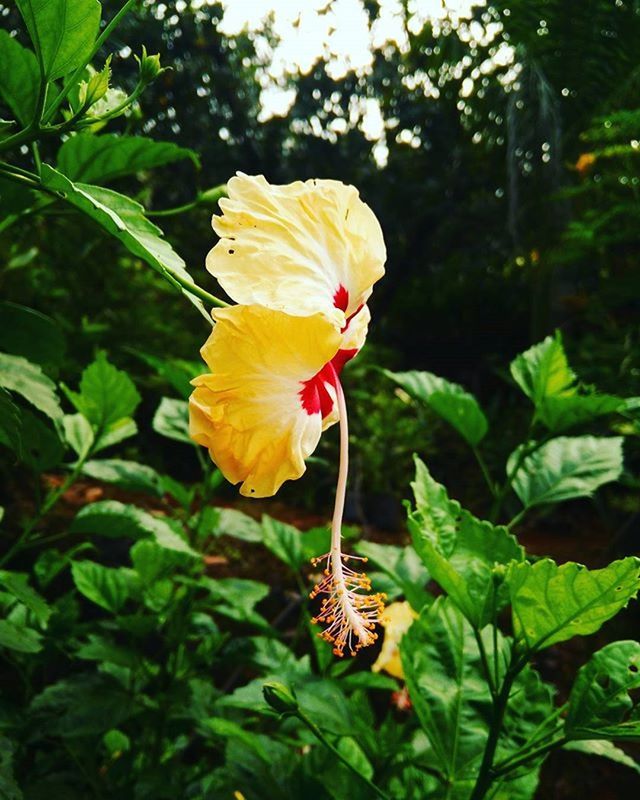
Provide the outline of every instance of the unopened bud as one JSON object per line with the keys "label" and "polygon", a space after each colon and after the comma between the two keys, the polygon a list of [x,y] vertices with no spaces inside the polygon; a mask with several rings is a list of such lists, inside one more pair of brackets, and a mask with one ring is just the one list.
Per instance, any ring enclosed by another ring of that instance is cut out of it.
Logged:
{"label": "unopened bud", "polygon": [[282,714],[295,714],[298,710],[298,703],[293,690],[281,683],[273,681],[263,684],[263,695],[266,702],[276,711]]}
{"label": "unopened bud", "polygon": [[142,50],[141,58],[135,57],[139,64],[139,80],[141,84],[145,86],[151,83],[163,72],[167,69],[162,67],[160,63],[160,54],[148,55],[144,44]]}

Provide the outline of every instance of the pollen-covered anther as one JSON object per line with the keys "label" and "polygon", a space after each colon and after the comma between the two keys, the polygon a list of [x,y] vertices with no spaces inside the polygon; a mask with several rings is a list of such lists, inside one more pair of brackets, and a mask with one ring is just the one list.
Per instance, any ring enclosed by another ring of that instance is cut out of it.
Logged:
{"label": "pollen-covered anther", "polygon": [[350,557],[336,552],[327,554],[321,558],[326,559],[329,575],[324,577],[313,589],[312,596],[324,594],[319,613],[313,618],[313,622],[326,625],[326,629],[318,634],[324,640],[334,645],[333,651],[335,655],[342,656],[346,650],[353,656],[360,649],[375,642],[378,636],[374,632],[384,609],[384,596],[379,593],[370,595],[361,593],[370,589],[370,581],[364,573],[356,572],[346,565]]}

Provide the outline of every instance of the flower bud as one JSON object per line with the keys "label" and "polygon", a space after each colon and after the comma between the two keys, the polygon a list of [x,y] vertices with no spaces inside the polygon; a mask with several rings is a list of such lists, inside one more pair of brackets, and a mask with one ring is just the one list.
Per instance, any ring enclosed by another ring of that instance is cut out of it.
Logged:
{"label": "flower bud", "polygon": [[142,50],[142,57],[135,56],[139,64],[139,81],[144,87],[152,82],[163,72],[168,68],[161,67],[159,54],[152,55],[148,55],[144,44]]}
{"label": "flower bud", "polygon": [[276,711],[282,714],[295,714],[298,710],[298,703],[294,691],[283,684],[278,682],[273,681],[263,684],[263,695],[266,702]]}

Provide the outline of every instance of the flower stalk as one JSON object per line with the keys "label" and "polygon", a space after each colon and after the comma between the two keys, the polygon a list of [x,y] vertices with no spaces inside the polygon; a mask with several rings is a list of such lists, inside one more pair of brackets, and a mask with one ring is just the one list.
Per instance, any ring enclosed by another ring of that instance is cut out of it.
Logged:
{"label": "flower stalk", "polygon": [[352,657],[358,650],[375,642],[377,635],[374,630],[384,608],[385,594],[366,594],[371,588],[370,580],[364,572],[358,572],[347,565],[348,560],[366,562],[366,558],[342,554],[342,522],[344,511],[348,470],[348,425],[347,412],[343,389],[337,375],[335,381],[336,400],[339,417],[340,439],[340,451],[339,470],[331,532],[331,545],[330,552],[311,561],[314,566],[324,561],[325,565],[322,579],[309,594],[312,599],[321,594],[325,595],[318,615],[311,620],[315,623],[322,623],[328,626],[319,636],[333,645],[333,654],[342,657],[347,650]]}

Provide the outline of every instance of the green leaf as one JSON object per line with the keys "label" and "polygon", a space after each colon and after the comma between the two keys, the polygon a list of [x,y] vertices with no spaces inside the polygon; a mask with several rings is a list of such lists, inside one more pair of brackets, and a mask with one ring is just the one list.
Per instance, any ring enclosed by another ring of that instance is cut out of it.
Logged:
{"label": "green leaf", "polygon": [[95,430],[102,432],[124,419],[128,418],[133,414],[141,399],[133,383],[127,374],[110,364],[104,352],[100,352],[93,363],[84,370],[81,378],[79,394],[65,389],[67,395],[78,411],[87,418]]}
{"label": "green leaf", "polygon": [[636,761],[622,749],[616,746],[610,741],[602,739],[585,739],[567,742],[562,749],[603,757],[615,762],[629,767],[640,775],[640,764]]}
{"label": "green leaf", "polygon": [[228,578],[216,580],[208,578],[201,578],[198,585],[203,589],[207,590],[215,606],[216,612],[236,621],[249,623],[271,631],[265,619],[254,610],[255,606],[269,593],[269,587],[263,583],[251,580],[235,578]]}
{"label": "green leaf", "polygon": [[559,566],[548,558],[533,564],[526,562],[510,565],[506,580],[511,598],[514,632],[517,640],[529,650],[537,650],[579,635],[588,635],[598,630],[602,624],[620,611],[637,592],[640,587],[640,560],[630,557],[614,562],[601,570],[590,570],[579,564],[569,562]]}
{"label": "green leaf", "polygon": [[265,546],[278,558],[286,564],[294,571],[298,571],[304,563],[304,558],[301,543],[301,533],[297,528],[264,515],[262,519],[262,540]]}
{"label": "green leaf", "polygon": [[25,409],[20,409],[21,429],[22,440],[21,441],[20,460],[36,472],[42,472],[59,465],[64,457],[64,447],[57,433],[47,425],[36,415]]}
{"label": "green leaf", "polygon": [[78,649],[75,654],[77,658],[115,664],[127,668],[135,669],[138,665],[138,658],[136,653],[129,648],[116,644],[107,638],[103,636],[95,634],[90,634],[87,642]]}
{"label": "green leaf", "polygon": [[152,425],[153,429],[161,435],[174,440],[191,444],[194,444],[189,435],[189,419],[188,404],[186,401],[163,397],[161,402],[153,418]]}
{"label": "green leaf", "polygon": [[229,508],[217,508],[209,507],[204,510],[205,514],[210,513],[210,518],[208,529],[204,528],[210,536],[227,536],[249,542],[263,542],[263,529],[260,523],[250,516],[238,510]]}
{"label": "green leaf", "polygon": [[[492,713],[491,693],[483,672],[481,658],[472,628],[450,599],[441,597],[425,609],[402,639],[400,645],[403,668],[409,692],[417,716],[430,744],[429,762],[443,777],[449,789],[451,798],[467,800],[475,783],[479,766],[485,749]],[[552,709],[550,690],[531,669],[526,669],[516,680],[510,694],[503,731],[498,743],[497,754],[499,760],[504,760],[525,744]],[[509,642],[498,633],[498,678],[503,678],[509,658]],[[487,628],[483,637],[492,662],[491,631]]]}
{"label": "green leaf", "polygon": [[556,332],[554,337],[548,337],[542,342],[517,357],[511,364],[511,372],[514,379],[536,406],[536,418],[541,420],[549,429],[555,432],[561,431],[577,425],[589,422],[600,416],[612,413],[623,408],[624,402],[623,398],[583,390],[576,383],[576,376],[568,363],[564,349],[560,332]]}
{"label": "green leaf", "polygon": [[475,397],[457,384],[446,380],[431,373],[414,371],[401,373],[385,371],[386,375],[398,384],[417,400],[424,403],[453,426],[471,446],[476,446],[484,437],[488,429],[488,422]]}
{"label": "green leaf", "polygon": [[41,736],[68,739],[79,739],[101,735],[119,724],[136,712],[136,703],[131,694],[107,674],[94,672],[74,675],[49,685],[33,699],[29,708],[29,718]]}
{"label": "green leaf", "polygon": [[13,765],[15,748],[12,742],[4,736],[0,736],[0,796],[5,800],[23,800],[23,794],[18,784],[15,779]]}
{"label": "green leaf", "polygon": [[0,306],[0,349],[15,355],[22,356],[32,362],[45,366],[49,365],[60,366],[65,354],[65,340],[57,323],[51,318],[31,308],[6,301],[1,301]]}
{"label": "green leaf", "polygon": [[562,342],[561,335],[558,331],[554,337],[549,336],[543,341],[516,357],[510,366],[511,374],[524,393],[531,399],[536,407],[540,405],[544,398],[575,394],[573,386],[576,376],[569,366]]}
{"label": "green leaf", "polygon": [[83,507],[72,522],[69,532],[117,538],[127,538],[136,539],[150,537],[159,545],[169,550],[174,550],[200,559],[200,557],[166,519],[154,516],[134,506],[115,501],[100,501]]}
{"label": "green leaf", "polygon": [[428,738],[439,772],[447,777],[451,783],[465,781],[471,786],[477,764],[483,753],[486,722],[491,712],[491,698],[488,686],[480,677],[480,660],[470,627],[450,601],[439,598],[431,606],[426,608],[404,636],[400,645],[404,673],[411,699],[419,721]]}
{"label": "green leaf", "polygon": [[562,431],[577,425],[588,423],[599,417],[621,411],[626,402],[621,398],[612,395],[595,393],[593,394],[579,394],[545,398],[537,411],[537,415],[546,426],[553,432]]}
{"label": "green leaf", "polygon": [[81,181],[87,183],[105,183],[118,178],[186,159],[190,159],[195,165],[199,166],[198,156],[194,151],[176,145],[170,142],[155,141],[146,137],[109,134],[97,136],[85,132],[69,138],[59,150],[57,158],[57,169],[72,181]]}
{"label": "green leaf", "polygon": [[103,450],[118,444],[126,439],[136,435],[138,431],[137,426],[134,420],[130,418],[123,418],[109,426],[93,445],[92,452],[94,455]]}
{"label": "green leaf", "polygon": [[51,608],[42,596],[29,585],[28,575],[24,574],[0,570],[0,585],[31,611],[41,625],[46,626],[51,614]]}
{"label": "green leaf", "polygon": [[[544,504],[556,503],[579,497],[590,497],[601,485],[619,479],[623,468],[622,437],[601,437],[584,436],[580,437],[559,437],[548,442],[525,458],[513,479],[513,488],[526,508]],[[513,470],[520,453],[518,448],[509,458],[507,466],[508,474]]]}
{"label": "green leaf", "polygon": [[110,568],[91,561],[86,560],[72,562],[72,575],[76,588],[87,598],[104,609],[115,614],[121,611],[127,601],[137,593],[137,580],[135,574],[130,570],[122,568]]}
{"label": "green leaf", "polygon": [[25,126],[31,123],[34,116],[39,89],[40,77],[37,59],[32,51],[23,47],[5,30],[0,30],[0,95],[21,123]]}
{"label": "green leaf", "polygon": [[112,484],[128,490],[145,492],[159,496],[163,494],[161,478],[155,470],[146,465],[131,461],[116,459],[89,460],[82,468],[82,473],[97,480]]}
{"label": "green leaf", "polygon": [[67,74],[89,59],[98,31],[101,13],[100,3],[96,0],[16,0],[18,6],[24,19],[36,52],[41,60],[47,80],[54,80]]}
{"label": "green leaf", "polygon": [[364,752],[354,737],[341,737],[338,742],[337,749],[343,757],[358,773],[371,780],[374,774],[374,768]]}
{"label": "green leaf", "polygon": [[[175,273],[190,281],[193,281],[183,261],[162,237],[162,231],[145,217],[143,207],[138,203],[125,196],[106,188],[79,183],[75,184],[59,172],[44,163],[41,178],[44,185],[50,189],[57,191],[65,200],[93,219],[111,235],[118,239],[131,253],[147,262],[151,267],[172,280],[171,273]],[[184,294],[199,310],[208,319],[210,319],[200,300],[183,290]]]}
{"label": "green leaf", "polygon": [[640,688],[640,643],[633,641],[618,641],[606,646],[594,654],[588,663],[580,669],[570,693],[568,711],[565,723],[565,733],[569,739],[599,739],[640,740],[640,706],[635,704],[629,692]]}
{"label": "green leaf", "polygon": [[84,415],[80,413],[68,414],[64,416],[62,424],[66,442],[81,459],[87,456],[94,442],[94,434],[90,423]]}
{"label": "green leaf", "polygon": [[474,627],[481,628],[491,620],[495,609],[499,609],[506,603],[508,596],[501,583],[499,566],[524,559],[524,551],[506,528],[479,520],[463,509],[457,501],[449,499],[446,490],[432,478],[427,468],[420,460],[416,458],[416,479],[412,485],[416,500],[416,511],[409,516],[409,526],[415,548],[430,574],[450,596]]}
{"label": "green leaf", "polygon": [[22,428],[20,411],[13,403],[9,394],[4,390],[0,388],[0,443],[4,444],[19,456],[21,452],[21,444],[22,440],[21,429]]}
{"label": "green leaf", "polygon": [[[76,89],[72,89],[69,95],[69,102],[75,114],[80,110],[85,112],[108,95],[111,76],[111,55],[109,55],[106,60],[101,71],[96,71],[91,65],[87,65],[85,72],[85,78],[81,80]],[[100,112],[96,113],[94,110],[93,114],[100,115]]]}
{"label": "green leaf", "polygon": [[54,383],[45,375],[40,367],[21,357],[0,352],[0,386],[21,395],[39,410],[55,421],[62,419],[62,412]]}
{"label": "green leaf", "polygon": [[36,631],[23,625],[7,620],[0,620],[0,648],[5,648],[25,653],[35,653],[42,650],[41,635]]}
{"label": "green leaf", "polygon": [[202,372],[202,362],[163,358],[137,350],[131,350],[132,354],[139,358],[154,369],[156,373],[175,389],[182,399],[187,401],[193,390],[191,380]]}
{"label": "green leaf", "polygon": [[358,554],[365,557],[382,571],[400,590],[415,611],[419,611],[427,603],[431,601],[431,596],[425,589],[430,577],[414,548],[410,547],[398,547],[390,545],[383,545],[368,541],[358,542],[357,549]]}
{"label": "green leaf", "polygon": [[175,571],[177,567],[185,565],[185,554],[165,548],[150,540],[139,540],[130,550],[131,559],[135,570],[145,585],[150,585],[157,581],[167,578]]}

